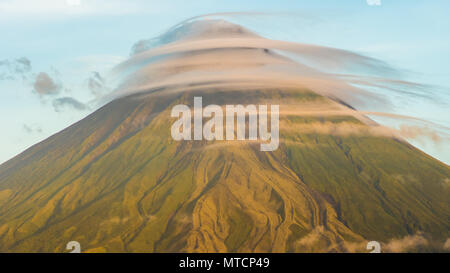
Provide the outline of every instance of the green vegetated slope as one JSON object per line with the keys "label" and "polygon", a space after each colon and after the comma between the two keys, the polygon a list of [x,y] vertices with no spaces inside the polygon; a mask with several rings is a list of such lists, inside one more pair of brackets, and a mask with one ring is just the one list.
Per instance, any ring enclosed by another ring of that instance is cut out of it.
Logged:
{"label": "green vegetated slope", "polygon": [[[67,241],[80,241],[83,251],[104,252],[287,252],[364,251],[368,239],[384,242],[421,232],[433,240],[444,241],[450,236],[450,168],[401,140],[363,132],[367,126],[352,116],[299,116],[291,114],[280,116],[280,148],[273,152],[260,152],[258,143],[246,141],[173,141],[169,128],[176,119],[170,118],[170,109],[177,104],[193,105],[193,95],[203,95],[203,105],[280,103],[281,113],[285,104],[292,108],[315,104],[337,109],[338,104],[316,94],[302,90],[260,90],[206,93],[183,93],[164,96],[138,95],[115,100],[79,122],[29,149],[0,166],[0,252],[64,252]],[[360,129],[346,133],[336,130],[340,125]]]}

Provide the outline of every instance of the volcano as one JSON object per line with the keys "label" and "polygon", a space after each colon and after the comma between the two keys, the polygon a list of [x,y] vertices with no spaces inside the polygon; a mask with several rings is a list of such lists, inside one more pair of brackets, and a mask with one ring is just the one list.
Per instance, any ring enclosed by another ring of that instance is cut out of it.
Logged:
{"label": "volcano", "polygon": [[[341,94],[330,95],[331,89],[345,86],[334,82],[321,89],[316,85],[300,84],[304,78],[282,81],[286,69],[277,70],[269,85],[266,76],[275,71],[268,67],[292,66],[295,62],[273,49],[253,44],[225,45],[223,40],[259,39],[257,35],[231,23],[213,22],[208,28],[203,21],[177,27],[161,37],[140,43],[136,46],[132,58],[125,65],[128,74],[119,95],[85,118],[0,165],[0,252],[64,252],[68,241],[79,241],[83,252],[366,252],[367,241],[377,241],[388,247],[391,240],[420,236],[430,243],[424,243],[409,251],[433,251],[437,245],[430,242],[441,242],[440,248],[450,236],[450,167],[426,154],[359,113],[348,98]],[[175,141],[171,136],[171,127],[176,118],[171,117],[171,109],[180,103],[193,109],[194,97],[202,97],[204,105],[279,105],[279,148],[273,151],[261,151],[259,141],[197,140]],[[295,63],[302,75],[314,76],[317,84],[319,72],[308,65]],[[214,47],[196,47],[198,40],[214,42]],[[161,49],[176,48],[178,41],[194,47],[179,46],[176,52]]]}

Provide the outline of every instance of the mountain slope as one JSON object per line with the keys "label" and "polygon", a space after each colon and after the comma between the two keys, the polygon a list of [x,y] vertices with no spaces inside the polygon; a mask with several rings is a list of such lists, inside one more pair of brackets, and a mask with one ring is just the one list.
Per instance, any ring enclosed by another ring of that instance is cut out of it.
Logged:
{"label": "mountain slope", "polygon": [[[130,96],[113,101],[79,122],[31,148],[0,166],[0,252],[63,252],[68,241],[80,241],[83,251],[134,252],[246,252],[365,251],[366,241],[375,240],[386,243],[393,239],[422,232],[434,240],[444,242],[450,235],[450,168],[401,140],[373,132],[363,119],[347,114],[299,114],[294,109],[306,109],[310,106],[339,111],[347,107],[309,91],[292,89],[230,90],[224,91],[145,94]],[[273,152],[260,152],[258,143],[247,141],[174,141],[170,134],[170,127],[174,120],[170,115],[171,107],[179,103],[192,106],[195,95],[203,96],[203,104],[280,104],[280,148]]]}

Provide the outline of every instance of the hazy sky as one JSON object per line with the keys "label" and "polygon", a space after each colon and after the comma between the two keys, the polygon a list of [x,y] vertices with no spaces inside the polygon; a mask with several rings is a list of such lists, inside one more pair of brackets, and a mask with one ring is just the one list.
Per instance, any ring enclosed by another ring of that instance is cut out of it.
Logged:
{"label": "hazy sky", "polygon": [[[316,44],[341,48],[378,58],[406,72],[407,80],[441,86],[429,91],[435,99],[429,100],[397,95],[393,96],[394,106],[391,112],[424,118],[445,126],[450,126],[449,102],[450,98],[450,24],[450,1],[390,0],[380,0],[380,5],[369,5],[366,0],[325,1],[279,0],[275,1],[213,0],[136,1],[98,0],[0,0],[0,120],[1,124],[0,145],[0,163],[82,118],[94,110],[96,106],[93,101],[114,86],[107,74],[112,67],[128,57],[133,44],[138,41],[156,36],[183,20],[198,15],[221,12],[242,12],[229,17],[268,38]],[[450,160],[450,143],[433,144],[425,140],[412,142],[422,149],[449,164]],[[387,123],[392,121],[376,119]]]}

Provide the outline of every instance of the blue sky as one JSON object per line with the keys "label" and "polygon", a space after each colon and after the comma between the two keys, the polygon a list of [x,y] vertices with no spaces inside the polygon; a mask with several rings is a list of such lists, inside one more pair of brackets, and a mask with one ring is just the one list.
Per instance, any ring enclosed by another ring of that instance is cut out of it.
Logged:
{"label": "blue sky", "polygon": [[[223,12],[244,12],[240,15],[234,15],[232,19],[269,38],[317,44],[350,50],[381,59],[399,69],[406,71],[407,80],[443,87],[429,91],[437,95],[433,101],[406,97],[393,97],[394,107],[389,111],[423,118],[445,126],[450,124],[448,106],[450,99],[450,25],[450,1],[402,0],[380,0],[380,5],[369,5],[366,0],[331,1],[327,0],[320,1],[282,0],[275,1],[195,0],[156,1],[80,0],[0,0],[0,120],[1,124],[0,145],[0,162],[3,162],[36,143],[59,131],[95,110],[96,104],[89,104],[97,98],[89,84],[95,77],[94,71],[104,79],[102,93],[114,86],[107,78],[108,72],[113,66],[128,57],[133,44],[139,40],[154,37],[187,18],[204,14]],[[434,144],[428,141],[410,140],[413,144],[445,162],[450,164],[450,148],[448,143]],[[39,77],[56,92],[40,93],[35,81]],[[74,102],[66,104],[55,104],[55,100],[70,98],[90,108],[77,107]],[[382,123],[393,124],[390,120],[376,119]],[[25,59],[30,61],[29,67],[24,64]]]}

